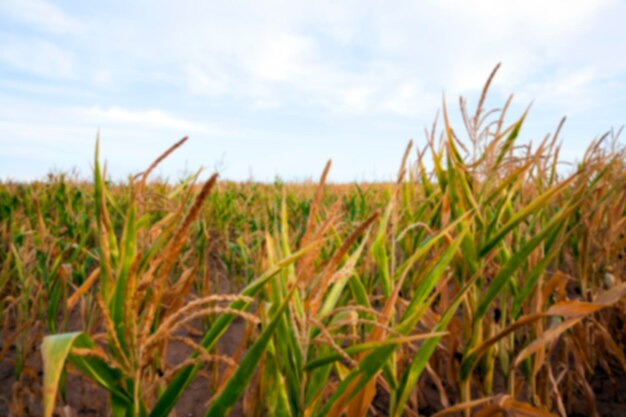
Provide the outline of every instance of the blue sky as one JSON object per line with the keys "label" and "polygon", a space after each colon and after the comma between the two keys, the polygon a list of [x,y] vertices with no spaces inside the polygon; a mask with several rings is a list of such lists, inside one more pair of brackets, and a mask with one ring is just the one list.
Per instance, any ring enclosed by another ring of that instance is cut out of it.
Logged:
{"label": "blue sky", "polygon": [[145,168],[157,154],[184,135],[191,140],[161,167],[160,175],[177,178],[204,165],[208,172],[218,167],[223,178],[271,180],[277,175],[294,181],[318,176],[328,158],[333,158],[332,181],[392,179],[410,137],[422,147],[424,126],[430,125],[439,107],[444,91],[453,114],[458,114],[458,95],[465,95],[474,104],[488,72],[500,61],[503,65],[494,83],[490,103],[498,105],[511,93],[516,93],[511,114],[520,114],[531,101],[535,102],[522,134],[525,140],[539,141],[565,115],[569,118],[562,134],[565,159],[574,160],[594,137],[626,123],[626,2],[614,0],[443,1],[228,1],[124,1],[92,2],[32,0],[0,0],[0,178],[27,180],[43,177],[48,171],[76,169],[88,176],[97,129],[110,174],[118,178]]}

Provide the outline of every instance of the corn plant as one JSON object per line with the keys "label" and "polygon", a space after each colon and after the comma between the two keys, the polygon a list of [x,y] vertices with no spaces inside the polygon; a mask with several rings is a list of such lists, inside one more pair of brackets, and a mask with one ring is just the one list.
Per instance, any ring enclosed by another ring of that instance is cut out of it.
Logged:
{"label": "corn plant", "polygon": [[[16,415],[35,414],[41,397],[45,416],[68,411],[57,406],[69,402],[66,388],[78,372],[108,393],[110,412],[115,416],[171,416],[193,385],[208,379],[207,398],[196,406],[207,416],[224,416],[235,408],[246,415],[319,416],[504,414],[541,416],[597,413],[593,376],[599,370],[610,376],[626,372],[625,304],[626,186],[625,152],[613,131],[593,141],[579,162],[566,169],[561,167],[560,123],[553,134],[534,144],[523,141],[529,110],[512,119],[510,97],[499,110],[483,109],[496,67],[472,111],[463,98],[460,103],[462,129],[453,128],[446,103],[423,139],[410,142],[401,158],[395,181],[383,183],[329,184],[330,160],[318,182],[237,183],[217,180],[216,174],[201,184],[199,171],[173,184],[149,178],[160,162],[186,141],[186,137],[157,158],[147,170],[118,184],[109,180],[96,150],[92,181],[84,181],[72,174],[51,174],[46,180],[27,184],[0,182],[0,363],[10,363],[14,371],[9,410]],[[39,357],[32,353],[42,340],[44,382],[38,381]]]}

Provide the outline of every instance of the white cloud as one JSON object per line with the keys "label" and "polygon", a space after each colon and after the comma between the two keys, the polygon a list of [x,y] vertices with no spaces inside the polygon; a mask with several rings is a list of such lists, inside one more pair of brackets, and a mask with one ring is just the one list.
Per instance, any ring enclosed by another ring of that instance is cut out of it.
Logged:
{"label": "white cloud", "polygon": [[217,128],[205,123],[201,123],[176,117],[164,111],[156,109],[140,110],[134,110],[118,107],[101,108],[99,107],[94,107],[82,110],[83,120],[87,119],[100,124],[110,124],[133,125],[140,126],[148,129],[163,128],[178,131],[184,133],[207,133],[225,135],[232,135],[233,133],[226,130]]}
{"label": "white cloud", "polygon": [[563,69],[540,80],[528,82],[525,87],[525,91],[520,98],[526,101],[535,101],[543,108],[550,106],[569,116],[575,115],[590,110],[599,105],[605,94],[601,88],[603,81],[597,70],[591,67],[585,68]]}
{"label": "white cloud", "polygon": [[[271,146],[310,154],[311,148],[300,149],[300,137],[314,143],[331,136],[334,144],[346,133],[345,149],[353,149],[364,136],[370,138],[370,152],[379,154],[378,141],[397,134],[400,142],[431,122],[444,92],[453,114],[458,94],[469,95],[472,103],[496,62],[503,65],[491,89],[494,104],[513,91],[517,94],[511,113],[535,99],[532,115],[538,126],[553,126],[563,114],[586,117],[588,129],[597,122],[601,131],[609,123],[624,123],[626,79],[626,28],[622,21],[626,11],[626,3],[616,0],[479,0],[468,2],[453,0],[402,1],[392,5],[372,0],[298,2],[234,0],[226,3],[191,1],[176,4],[162,0],[114,1],[82,7],[67,1],[62,9],[42,0],[0,2],[0,23],[9,22],[0,29],[0,101],[3,118],[29,125],[101,128],[105,132],[126,130],[120,136],[139,144],[136,133],[142,131],[147,139],[163,129],[162,138],[191,133],[201,137],[241,138],[213,143],[217,154],[227,147],[246,166],[263,175],[258,156],[272,137]],[[36,108],[14,104],[31,100],[38,101]],[[38,133],[24,128],[23,140]],[[142,147],[134,145],[123,148],[130,153]],[[608,112],[598,110],[611,102]],[[369,168],[355,167],[355,173]]]}
{"label": "white cloud", "polygon": [[207,96],[224,95],[232,92],[235,82],[225,71],[216,69],[215,67],[211,69],[203,68],[202,69],[195,65],[188,65],[185,71],[186,72],[188,89],[194,94],[207,95]]}
{"label": "white cloud", "polygon": [[53,43],[45,40],[34,38],[19,38],[11,36],[0,36],[0,61],[5,63],[17,70],[47,78],[69,78],[75,75],[74,55],[66,49],[60,47]]}
{"label": "white cloud", "polygon": [[0,10],[6,15],[11,17],[16,20],[29,24],[36,30],[41,30],[54,33],[71,34],[80,34],[84,29],[83,25],[77,20],[72,18],[59,8],[52,4],[44,0],[4,0],[0,2]]}
{"label": "white cloud", "polygon": [[[505,64],[494,86],[509,91],[524,86],[543,71],[559,72],[566,61],[572,71],[580,68],[585,58],[572,62],[572,51],[580,41],[596,31],[607,14],[616,14],[622,6],[614,0],[557,0],[545,3],[539,0],[502,2],[494,0],[466,1],[401,2],[391,7],[373,1],[340,3],[327,1],[295,4],[283,1],[257,2],[241,1],[219,5],[194,2],[177,5],[161,1],[140,19],[132,13],[143,13],[150,3],[136,3],[122,14],[91,22],[86,53],[99,65],[90,71],[109,85],[123,88],[123,84],[144,81],[146,72],[161,68],[176,83],[185,85],[191,94],[229,101],[245,108],[270,109],[291,106],[316,106],[334,113],[364,113],[384,110],[402,116],[414,116],[420,112],[419,106],[406,104],[434,95],[438,97],[443,89],[450,97],[479,90],[486,76],[497,62]],[[588,56],[599,56],[588,44],[584,49]],[[593,63],[601,77],[605,71],[599,63]],[[102,66],[112,68],[103,73]],[[616,40],[614,46],[624,49]]]}
{"label": "white cloud", "polygon": [[423,114],[427,112],[431,112],[437,108],[441,99],[439,95],[427,91],[420,85],[416,82],[407,82],[398,86],[391,92],[386,100],[381,103],[381,109],[401,115],[409,116],[414,116]]}
{"label": "white cloud", "polygon": [[[483,0],[476,2],[423,2],[384,7],[374,3],[339,5],[322,4],[316,9],[305,7],[302,13],[281,2],[277,13],[260,13],[252,23],[247,13],[221,16],[220,30],[227,32],[216,39],[228,38],[231,50],[225,55],[229,70],[236,75],[239,83],[224,83],[222,77],[213,77],[219,87],[207,88],[208,92],[219,90],[221,94],[241,98],[252,94],[253,87],[264,85],[264,102],[287,104],[315,103],[333,112],[363,113],[383,110],[405,116],[414,116],[427,110],[421,104],[437,102],[442,90],[450,97],[479,90],[487,75],[497,62],[505,64],[494,85],[511,90],[524,86],[544,71],[561,72],[571,50],[584,37],[600,24],[603,14],[618,6],[614,1],[556,1],[546,3],[538,0],[505,2]],[[211,44],[211,36],[202,37],[202,47],[212,50],[220,48]],[[208,19],[212,17],[199,13],[197,19]],[[598,70],[596,76],[601,77],[605,70]],[[259,12],[253,6],[249,14]],[[601,68],[601,63],[592,63],[594,67]],[[572,68],[567,69],[579,70],[577,62]],[[580,84],[570,88],[583,88]]]}
{"label": "white cloud", "polygon": [[292,83],[296,82],[308,73],[310,69],[310,65],[315,65],[316,54],[315,50],[316,44],[314,40],[308,37],[282,33],[272,34],[259,44],[249,57],[245,57],[244,61],[248,71],[262,80],[288,82]]}

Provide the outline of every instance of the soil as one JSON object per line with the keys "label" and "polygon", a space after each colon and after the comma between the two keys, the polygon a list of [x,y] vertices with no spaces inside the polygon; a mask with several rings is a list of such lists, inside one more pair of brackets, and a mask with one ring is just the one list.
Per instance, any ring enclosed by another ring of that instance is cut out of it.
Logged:
{"label": "soil", "polygon": [[[600,367],[594,374],[591,382],[596,399],[596,406],[600,417],[626,417],[626,372],[616,368],[610,376]],[[103,390],[78,375],[69,375],[66,387],[66,403],[74,413],[67,416],[106,417],[107,395]],[[20,410],[10,410],[9,405],[11,401],[15,374],[14,366],[12,360],[15,354],[14,350],[9,350],[9,354],[0,365],[0,416],[40,416],[42,411],[40,404],[36,398],[32,401],[28,400],[28,394],[24,394],[24,408]],[[207,378],[195,378],[179,401],[175,409],[177,417],[193,417],[205,415],[207,401],[212,395]],[[427,378],[422,387],[420,406],[420,415],[427,416],[441,409],[438,392],[432,383]],[[231,355],[239,346],[245,325],[242,321],[236,320],[219,342],[219,351]],[[30,377],[31,387],[36,388],[41,377],[41,362],[37,351],[32,353],[29,368],[38,370]],[[185,347],[173,346],[168,355],[168,361],[173,364],[178,363],[190,353]],[[590,416],[586,405],[582,398],[569,415],[573,417]],[[384,394],[378,394],[373,407],[382,416],[388,400]],[[238,402],[232,411],[231,416],[244,416],[242,404]]]}
{"label": "soil", "polygon": [[[40,398],[42,375],[42,365],[37,343],[29,354],[26,369],[22,377],[21,384],[15,384],[15,348],[10,346],[4,360],[0,362],[0,417],[9,416],[40,416],[42,412]],[[70,374],[66,383],[66,391],[63,396],[68,412],[62,417],[107,417],[108,394],[102,389],[86,379],[76,374]],[[615,367],[609,376],[601,367],[595,370],[591,382],[596,400],[596,408],[600,417],[626,417],[626,370]],[[208,378],[197,377],[189,386],[175,407],[175,417],[190,417],[203,416],[206,411],[207,403],[213,394]],[[420,383],[419,407],[421,416],[428,416],[442,409],[439,393],[434,384],[426,375]],[[218,352],[231,356],[240,348],[246,325],[241,319],[235,319],[218,343]],[[188,357],[190,349],[179,344],[172,344],[168,349],[167,362],[173,366],[181,362]],[[385,416],[389,399],[380,388],[371,409],[371,415]],[[574,417],[591,416],[581,394],[580,400],[575,404],[569,416]],[[231,416],[245,416],[243,405],[240,400],[232,410]],[[20,409],[11,408],[12,397],[21,393]],[[77,317],[70,317],[70,328],[77,328],[80,322]],[[454,403],[456,395],[447,387],[450,401]],[[497,375],[493,385],[496,392],[501,384]],[[184,335],[198,341],[198,337],[185,331]],[[227,291],[222,281],[219,286],[223,293]],[[0,352],[5,344],[0,334]],[[20,392],[15,392],[16,385],[25,388]],[[225,370],[221,368],[220,375]]]}
{"label": "soil", "polygon": [[[4,360],[0,361],[0,417],[8,416],[12,417],[41,416],[43,411],[41,405],[41,386],[43,375],[41,357],[38,349],[39,341],[28,355],[26,370],[22,375],[20,384],[16,384],[15,360],[16,356],[15,346],[10,346]],[[108,417],[108,393],[103,389],[79,374],[70,372],[65,385],[66,391],[60,394],[61,400],[56,404],[64,404],[67,409],[66,415],[55,414],[61,417]],[[204,416],[209,401],[214,394],[207,378],[196,377],[187,388],[174,409],[176,417],[189,417]],[[245,321],[236,317],[218,342],[217,347],[220,354],[232,356],[241,345],[245,329]],[[177,343],[171,343],[167,351],[167,361],[169,366],[175,366],[189,357],[192,349]],[[76,313],[68,319],[68,331],[79,331],[81,324],[80,317]],[[239,400],[231,411],[231,416],[244,416],[242,402]],[[200,337],[182,329],[178,335],[188,337],[199,343]],[[14,392],[17,386],[24,387],[19,403],[11,400],[18,393]],[[224,279],[220,279],[218,284],[221,293],[227,293],[229,288]],[[192,327],[200,328],[200,321],[191,322]],[[0,333],[0,353],[4,345],[4,341]],[[221,378],[225,370],[222,366],[219,377]],[[20,403],[19,410],[12,404]]]}
{"label": "soil", "polygon": [[[626,372],[622,369],[616,368],[610,377],[603,368],[598,368],[594,374],[592,381],[592,385],[596,401],[596,406],[599,416],[604,417],[622,417],[626,416]],[[590,415],[586,409],[586,405],[581,401],[580,408],[571,413],[569,417],[582,417]]]}
{"label": "soil", "polygon": [[[24,392],[20,411],[10,407],[16,380],[15,373],[15,348],[10,348],[8,354],[0,364],[0,416],[40,416],[42,412],[39,396],[41,391],[42,365],[39,353],[36,348],[30,355],[27,365],[28,371],[22,377],[20,386],[27,386],[26,391],[32,391],[32,399],[28,392]],[[61,396],[65,398],[65,403],[74,414],[69,413],[67,417],[107,417],[107,410],[108,396],[107,392],[80,375],[69,373],[66,385],[66,392]],[[204,416],[207,407],[207,403],[213,394],[206,378],[196,378],[186,390],[175,408],[176,417],[189,417]],[[232,355],[239,346],[244,331],[245,323],[237,318],[217,344],[221,354]],[[168,364],[173,365],[181,362],[189,356],[190,348],[173,343],[168,349]],[[240,401],[233,409],[231,415],[236,416],[243,416],[242,405]],[[199,338],[186,334],[190,337],[198,341]],[[0,351],[3,342],[0,338]]]}

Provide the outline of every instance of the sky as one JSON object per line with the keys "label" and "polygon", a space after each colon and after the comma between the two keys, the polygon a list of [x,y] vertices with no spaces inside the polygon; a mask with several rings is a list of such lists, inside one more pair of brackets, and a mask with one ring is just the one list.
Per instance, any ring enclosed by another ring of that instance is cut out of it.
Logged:
{"label": "sky", "polygon": [[331,182],[388,180],[394,177],[406,145],[411,137],[420,148],[424,145],[424,128],[431,125],[445,98],[457,130],[463,130],[458,115],[458,97],[462,95],[475,105],[487,76],[497,63],[503,64],[491,88],[489,105],[500,106],[512,92],[514,96],[510,122],[533,102],[521,138],[538,141],[555,129],[563,115],[568,118],[562,133],[564,159],[574,161],[594,138],[626,123],[626,1],[600,0],[344,1],[119,1],[95,2],[32,0],[0,0],[0,179],[30,180],[43,178],[48,172],[75,170],[87,178],[90,174],[97,133],[110,175],[119,179],[145,169],[156,156],[185,135],[190,141],[163,164],[157,174],[174,181],[203,166],[207,174],[217,169],[223,179],[272,181],[277,175],[287,181],[318,178],[327,160],[332,158]]}

